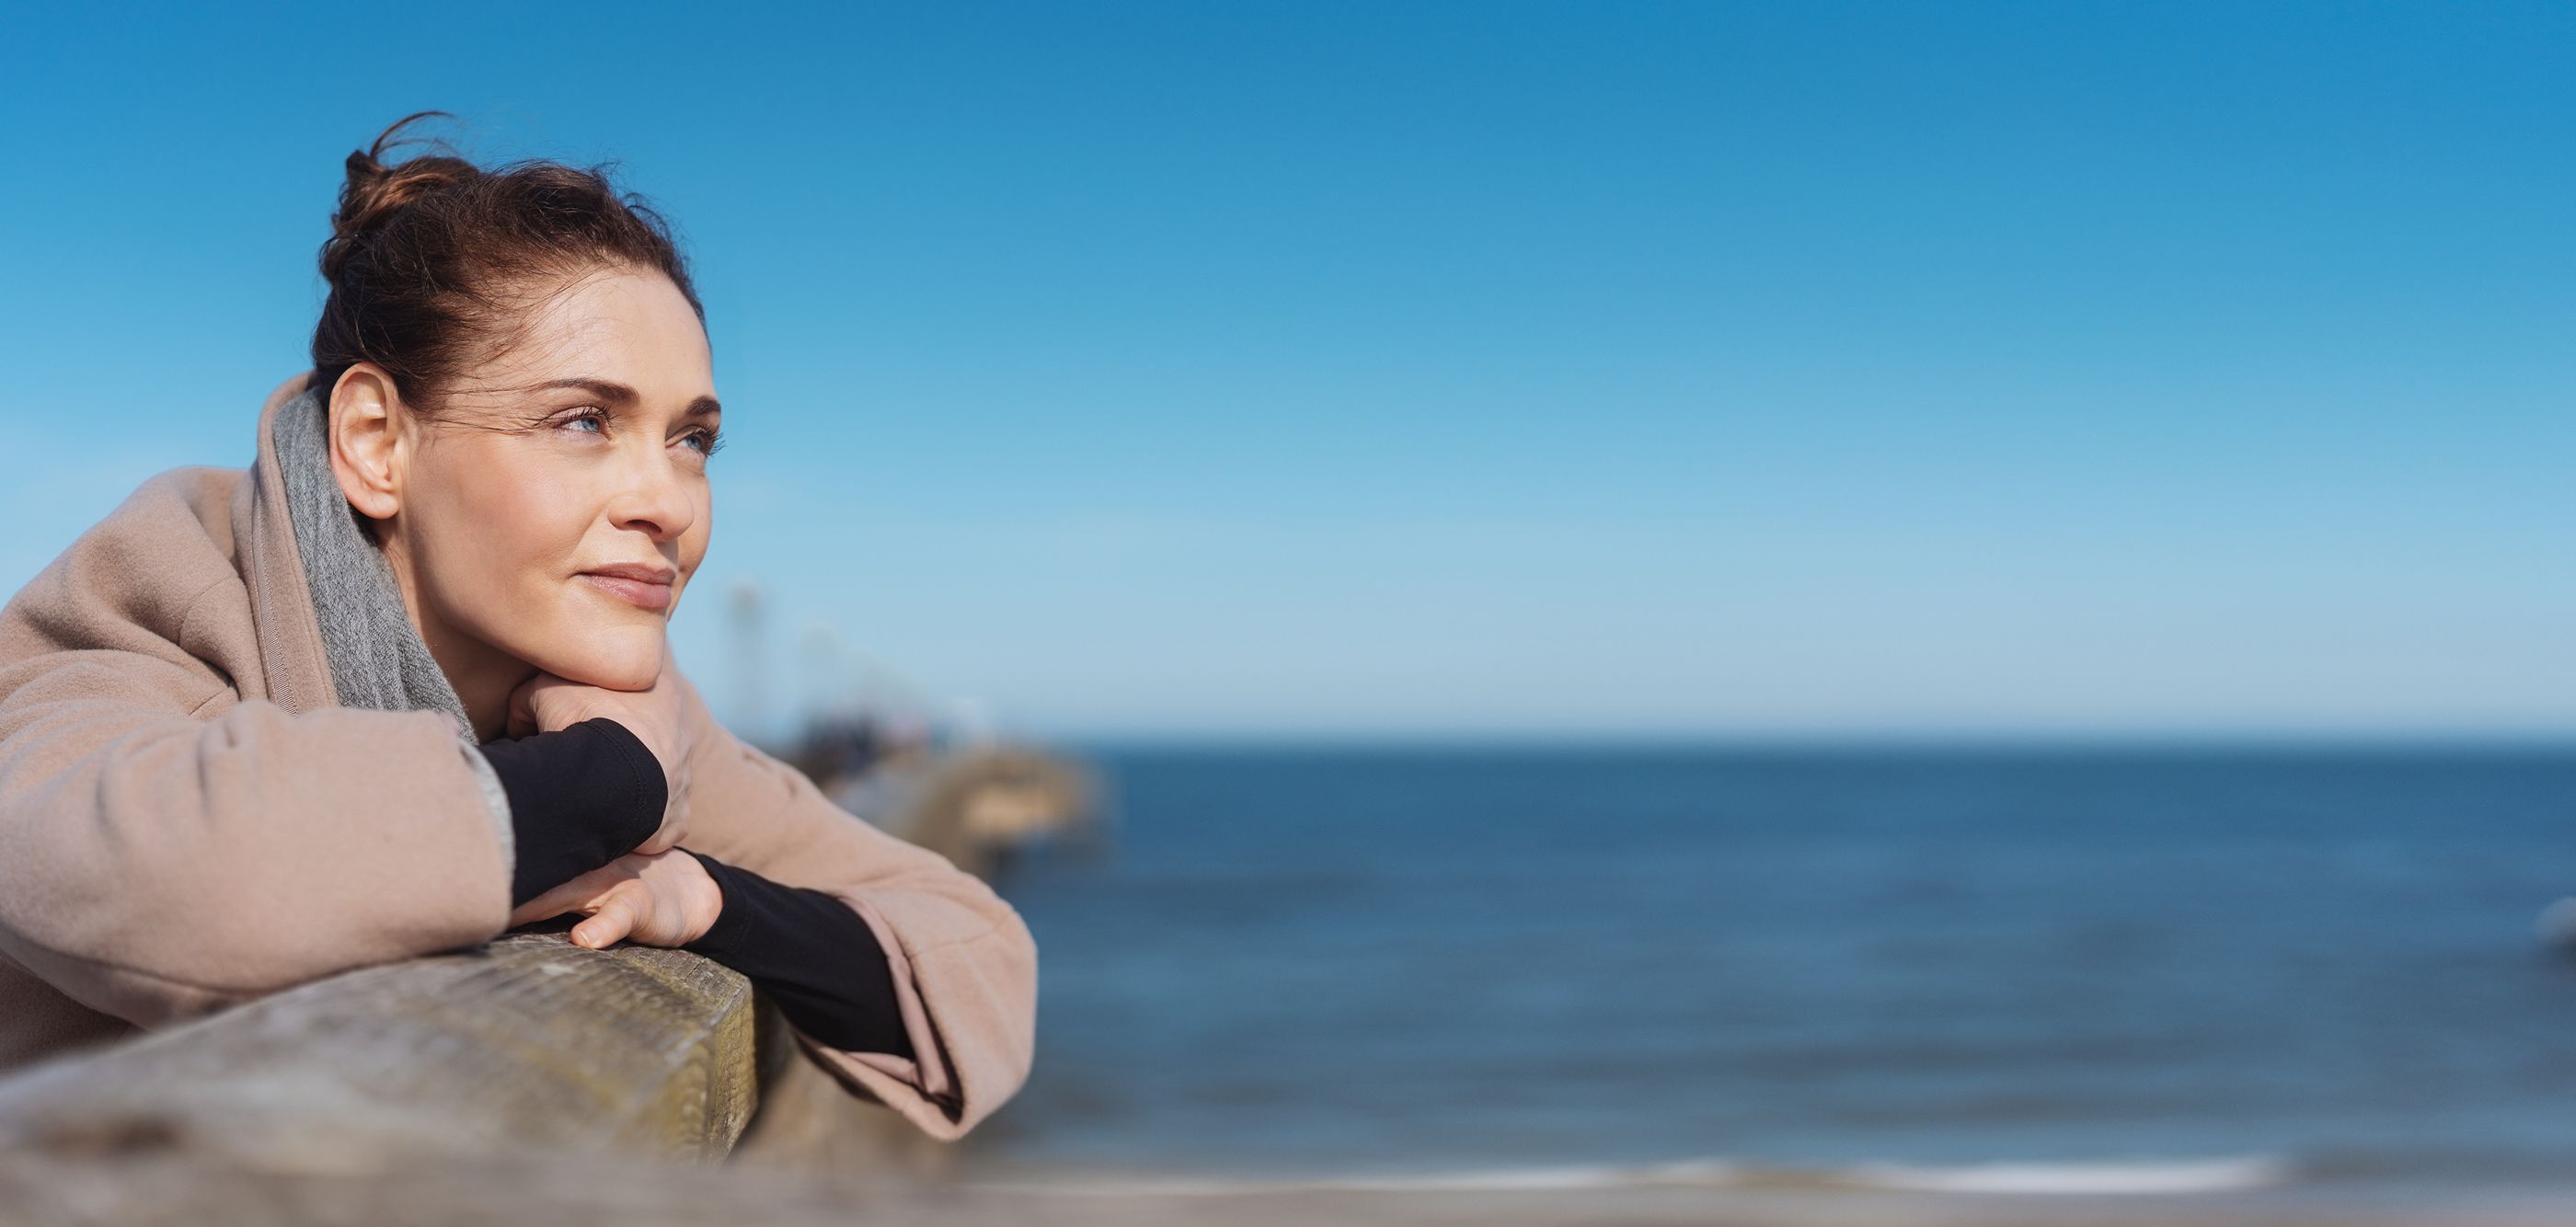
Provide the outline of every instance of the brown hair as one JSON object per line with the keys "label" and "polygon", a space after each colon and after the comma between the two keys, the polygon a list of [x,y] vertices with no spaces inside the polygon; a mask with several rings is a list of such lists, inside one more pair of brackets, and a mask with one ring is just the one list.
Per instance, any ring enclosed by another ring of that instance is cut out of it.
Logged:
{"label": "brown hair", "polygon": [[313,387],[327,391],[354,362],[369,361],[387,369],[404,399],[431,407],[478,360],[508,347],[531,309],[593,270],[624,267],[660,271],[676,285],[704,325],[705,312],[667,223],[639,195],[617,193],[601,166],[584,169],[536,158],[483,170],[458,156],[418,156],[389,167],[380,160],[397,132],[419,119],[448,112],[424,110],[394,122],[368,149],[350,152],[330,238],[320,247],[320,269],[331,287],[312,340]]}

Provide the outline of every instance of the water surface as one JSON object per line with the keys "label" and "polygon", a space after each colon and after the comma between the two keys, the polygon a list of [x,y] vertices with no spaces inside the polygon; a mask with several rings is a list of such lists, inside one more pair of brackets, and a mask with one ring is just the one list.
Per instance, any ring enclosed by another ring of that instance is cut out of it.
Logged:
{"label": "water surface", "polygon": [[2535,913],[2576,889],[2576,753],[2531,750],[2295,751],[1129,750],[1100,755],[1117,807],[1113,851],[1096,859],[1053,853],[1008,886],[1042,949],[1041,1053],[1030,1087],[980,1134],[974,1158],[994,1172],[1031,1168],[1312,1179],[1718,1159],[1767,1167],[2229,1164],[2287,1181],[2556,1182],[2576,1169],[2576,967],[2533,939]]}

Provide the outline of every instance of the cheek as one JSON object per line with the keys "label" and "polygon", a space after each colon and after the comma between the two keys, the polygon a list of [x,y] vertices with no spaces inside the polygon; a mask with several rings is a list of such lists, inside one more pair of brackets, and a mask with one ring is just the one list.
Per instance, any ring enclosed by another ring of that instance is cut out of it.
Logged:
{"label": "cheek", "polygon": [[704,557],[711,541],[714,524],[714,512],[711,496],[702,495],[697,516],[689,531],[684,533],[680,544],[683,564],[692,571]]}
{"label": "cheek", "polygon": [[690,527],[679,538],[674,562],[680,570],[683,590],[707,554],[713,531],[713,511],[711,498],[702,490]]}
{"label": "cheek", "polygon": [[562,584],[574,564],[587,521],[580,495],[565,476],[523,454],[496,447],[444,467],[434,499],[427,499],[432,521],[416,526],[429,576],[447,600],[479,621],[537,614],[530,604]]}

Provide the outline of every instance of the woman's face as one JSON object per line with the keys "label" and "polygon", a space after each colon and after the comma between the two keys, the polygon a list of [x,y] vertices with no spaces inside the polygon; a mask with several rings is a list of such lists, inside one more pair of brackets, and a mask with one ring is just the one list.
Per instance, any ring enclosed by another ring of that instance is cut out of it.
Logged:
{"label": "woman's face", "polygon": [[[464,691],[467,673],[482,687],[498,675],[535,668],[590,685],[631,691],[651,685],[662,667],[666,626],[707,548],[712,527],[708,459],[719,423],[707,340],[696,315],[671,280],[655,271],[616,271],[586,277],[537,308],[520,339],[461,379],[430,420],[403,412],[385,447],[396,511],[377,528],[433,654]],[[650,572],[643,580],[602,577],[597,570],[622,566]]]}

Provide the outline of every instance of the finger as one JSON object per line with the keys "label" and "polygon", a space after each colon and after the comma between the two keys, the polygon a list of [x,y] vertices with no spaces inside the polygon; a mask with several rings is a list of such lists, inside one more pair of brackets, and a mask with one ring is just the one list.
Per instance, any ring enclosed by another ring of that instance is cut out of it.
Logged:
{"label": "finger", "polygon": [[572,940],[577,944],[594,949],[604,948],[627,936],[633,929],[636,920],[635,906],[627,892],[614,892],[595,915],[575,926],[571,933]]}
{"label": "finger", "polygon": [[507,702],[506,735],[513,737],[530,736],[538,729],[531,700],[531,688],[537,679],[544,675],[541,671],[512,690]]}
{"label": "finger", "polygon": [[584,897],[572,893],[573,882],[556,887],[516,907],[507,918],[507,927],[515,927],[553,918],[580,909],[585,901]]}
{"label": "finger", "polygon": [[632,879],[640,866],[625,856],[583,873],[551,888],[513,910],[510,923],[514,925],[552,918],[572,911],[595,909],[616,886]]}
{"label": "finger", "polygon": [[588,871],[551,888],[513,910],[507,921],[509,928],[551,918],[588,907],[625,876],[616,862]]}

